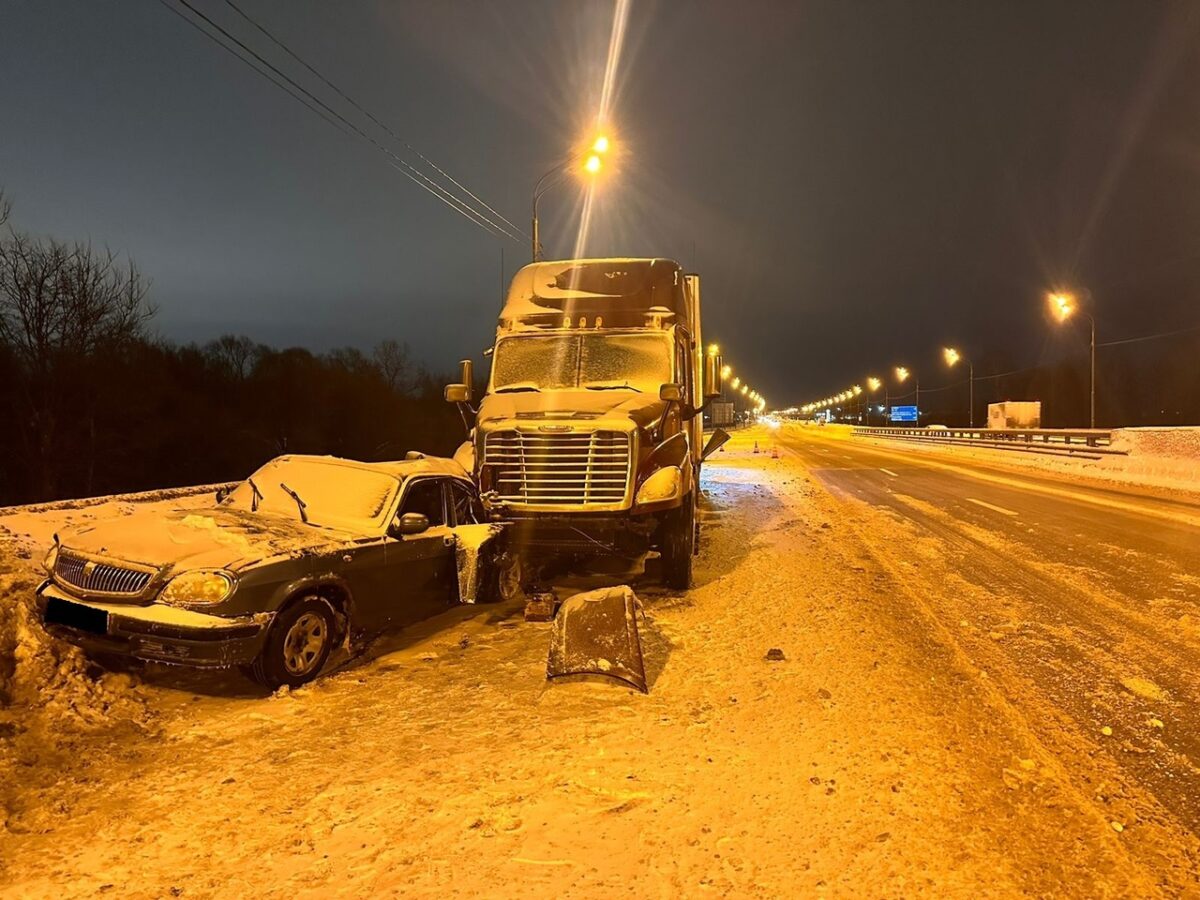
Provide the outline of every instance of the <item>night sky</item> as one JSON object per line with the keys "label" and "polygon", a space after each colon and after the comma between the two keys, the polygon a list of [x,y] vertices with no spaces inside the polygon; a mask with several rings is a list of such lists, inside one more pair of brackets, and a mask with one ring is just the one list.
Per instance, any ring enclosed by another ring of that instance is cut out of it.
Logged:
{"label": "night sky", "polygon": [[[1091,290],[1102,339],[1130,337],[1200,322],[1200,5],[1131,2],[641,2],[633,0],[613,111],[621,162],[599,187],[588,255],[671,256],[703,274],[707,338],[721,340],[728,361],[775,405],[814,399],[900,362],[921,373],[923,387],[944,378],[937,351],[951,341],[976,358],[978,368],[1030,365],[1073,349],[1044,319],[1041,298],[1047,286],[1069,284]],[[128,251],[152,280],[157,330],[174,341],[205,340],[230,331],[278,345],[369,347],[384,336],[407,340],[421,360],[442,372],[488,345],[499,300],[502,245],[509,277],[530,248],[486,234],[405,179],[370,145],[337,131],[152,0],[6,0],[0,9],[0,183],[14,202],[18,227]],[[241,0],[243,8],[421,151],[526,230],[532,182],[589,129],[597,108],[613,13],[612,2],[316,2]],[[545,195],[542,227],[549,257],[570,255],[578,226],[581,187],[571,184]],[[304,74],[218,0],[191,1],[293,74]]]}

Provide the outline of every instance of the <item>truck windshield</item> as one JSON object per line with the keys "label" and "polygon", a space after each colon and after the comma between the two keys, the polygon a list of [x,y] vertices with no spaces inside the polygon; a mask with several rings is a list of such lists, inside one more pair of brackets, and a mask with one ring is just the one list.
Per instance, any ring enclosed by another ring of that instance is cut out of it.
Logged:
{"label": "truck windshield", "polygon": [[671,340],[667,334],[613,334],[588,333],[556,336],[518,336],[501,339],[495,351],[492,372],[492,391],[499,392],[584,388],[597,390],[620,389],[657,394],[661,384],[671,381]]}

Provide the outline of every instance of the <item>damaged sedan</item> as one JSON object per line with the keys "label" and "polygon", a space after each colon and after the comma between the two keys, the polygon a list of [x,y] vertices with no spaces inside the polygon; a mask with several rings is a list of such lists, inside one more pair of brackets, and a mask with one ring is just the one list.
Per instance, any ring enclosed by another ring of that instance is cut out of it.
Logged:
{"label": "damaged sedan", "polygon": [[38,589],[38,608],[46,630],[91,652],[203,667],[239,666],[266,687],[299,686],[318,675],[333,649],[347,641],[353,651],[378,633],[426,619],[456,604],[497,597],[509,562],[503,525],[487,522],[475,488],[466,472],[454,461],[411,454],[404,461],[368,463],[323,456],[286,455],[272,460],[231,490],[221,490],[210,506],[162,510],[143,509],[58,536],[45,562],[48,578]]}

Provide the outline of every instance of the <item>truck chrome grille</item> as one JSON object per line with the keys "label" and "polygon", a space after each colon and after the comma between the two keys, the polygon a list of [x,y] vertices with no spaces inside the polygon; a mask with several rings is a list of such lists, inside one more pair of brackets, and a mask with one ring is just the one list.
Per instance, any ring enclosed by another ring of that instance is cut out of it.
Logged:
{"label": "truck chrome grille", "polygon": [[485,438],[483,464],[490,468],[490,485],[501,501],[517,505],[590,506],[609,506],[622,504],[626,496],[630,473],[630,434],[618,431],[544,433],[508,430],[489,433]]}
{"label": "truck chrome grille", "polygon": [[55,567],[55,576],[62,581],[85,592],[127,596],[138,596],[147,586],[152,576],[151,572],[91,560],[66,550],[60,550]]}

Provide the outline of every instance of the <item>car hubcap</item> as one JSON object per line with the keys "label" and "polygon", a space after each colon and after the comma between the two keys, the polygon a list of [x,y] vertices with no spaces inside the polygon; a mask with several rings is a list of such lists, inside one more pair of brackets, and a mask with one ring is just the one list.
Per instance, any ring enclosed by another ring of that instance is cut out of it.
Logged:
{"label": "car hubcap", "polygon": [[327,637],[326,623],[322,617],[313,613],[305,613],[292,624],[284,639],[284,664],[291,675],[306,675],[313,669],[320,657]]}

